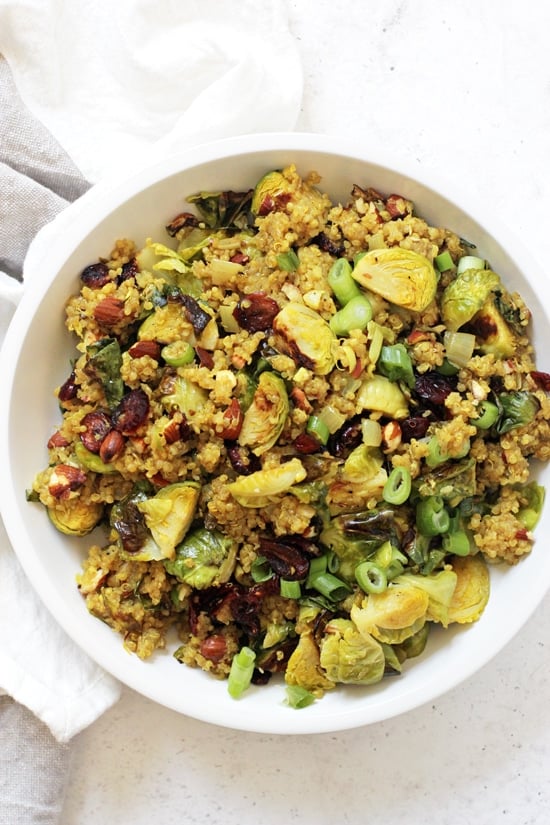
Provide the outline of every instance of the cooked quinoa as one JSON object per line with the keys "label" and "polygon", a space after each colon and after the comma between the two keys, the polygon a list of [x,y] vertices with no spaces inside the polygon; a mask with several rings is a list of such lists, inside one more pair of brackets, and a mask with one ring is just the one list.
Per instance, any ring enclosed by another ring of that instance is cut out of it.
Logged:
{"label": "cooked quinoa", "polygon": [[124,647],[144,659],[167,644],[178,661],[225,680],[239,651],[253,651],[253,683],[264,684],[275,674],[317,696],[341,683],[370,685],[423,651],[431,627],[477,621],[489,599],[489,563],[515,564],[531,550],[545,492],[532,477],[532,460],[547,461],[550,455],[550,375],[537,369],[529,336],[530,310],[471,245],[449,229],[431,226],[415,213],[414,204],[398,194],[382,194],[359,181],[346,204],[332,203],[315,171],[303,176],[292,166],[263,176],[249,191],[189,196],[189,209],[170,220],[165,238],[148,240],[142,248],[129,239],[117,239],[111,252],[83,269],[79,292],[66,301],[66,325],[76,341],[66,381],[56,391],[62,418],[48,443],[49,463],[34,479],[28,498],[42,503],[58,530],[89,542],[78,584],[89,611],[122,635]]}

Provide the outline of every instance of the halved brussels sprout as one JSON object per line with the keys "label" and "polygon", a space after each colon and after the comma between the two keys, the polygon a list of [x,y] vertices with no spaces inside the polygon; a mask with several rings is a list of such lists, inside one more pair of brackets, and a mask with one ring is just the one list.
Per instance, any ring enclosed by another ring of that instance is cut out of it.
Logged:
{"label": "halved brussels sprout", "polygon": [[452,561],[452,568],[457,577],[456,584],[448,610],[448,621],[463,624],[477,621],[483,612],[488,602],[490,591],[490,579],[487,564],[481,554],[472,556],[454,557]]}
{"label": "halved brussels sprout", "polygon": [[433,301],[437,289],[438,277],[432,264],[428,259],[416,252],[398,247],[374,249],[367,252],[360,258],[352,271],[352,276],[365,288],[381,296],[392,303],[413,311],[422,311]]}
{"label": "halved brussels sprout", "polygon": [[89,533],[98,525],[102,518],[104,510],[103,504],[86,502],[78,498],[57,503],[55,507],[47,507],[47,512],[50,520],[57,530],[67,535],[76,536],[83,536]]}
{"label": "halved brussels sprout", "polygon": [[320,664],[332,681],[345,684],[361,684],[365,685],[377,683],[383,678],[385,667],[385,657],[382,645],[371,636],[365,636],[360,633],[352,621],[342,618],[334,618],[326,626],[320,645]]}
{"label": "halved brussels sprout", "polygon": [[303,304],[291,301],[276,315],[273,321],[273,329],[278,339],[281,349],[285,350],[296,363],[319,375],[327,375],[335,365],[335,348],[337,340],[328,323],[315,311]]}
{"label": "halved brussels sprout", "polygon": [[144,514],[145,523],[151,533],[153,539],[160,549],[163,558],[173,558],[175,554],[175,548],[180,543],[187,532],[193,520],[200,495],[200,484],[193,482],[182,482],[169,485],[163,488],[154,496],[138,502],[137,506],[140,512]]}
{"label": "halved brussels sprout", "polygon": [[255,455],[259,456],[271,448],[277,441],[284,427],[289,411],[289,402],[285,384],[282,378],[272,372],[267,371],[261,373],[251,404],[245,412],[241,429],[238,439],[239,445],[250,447]]}
{"label": "halved brussels sprout", "polygon": [[496,358],[503,359],[511,357],[516,353],[517,339],[512,329],[505,320],[497,308],[494,294],[485,301],[481,308],[471,320],[471,327],[476,336],[477,345],[484,354],[493,354]]}
{"label": "halved brussels sprout", "polygon": [[162,394],[161,399],[163,405],[168,409],[178,409],[187,416],[192,416],[203,407],[209,397],[207,391],[176,373],[171,374],[166,374],[163,378],[159,388]]}
{"label": "halved brussels sprout", "polygon": [[218,531],[205,528],[199,528],[186,536],[176,549],[175,558],[165,561],[165,568],[169,574],[197,589],[204,589],[228,581],[232,573],[236,559],[237,545],[235,541]]}
{"label": "halved brussels sprout", "polygon": [[428,604],[426,616],[427,620],[438,622],[447,627],[449,620],[449,610],[457,582],[457,576],[454,570],[445,569],[429,575],[406,573],[401,575],[394,579],[394,583],[405,590],[409,589],[423,592],[428,598]]}
{"label": "halved brussels sprout", "polygon": [[441,298],[441,310],[443,321],[449,331],[455,331],[471,320],[482,307],[492,291],[500,287],[500,277],[490,269],[467,269],[458,274],[446,287]]}
{"label": "halved brussels sprout", "polygon": [[363,380],[358,390],[356,397],[357,404],[361,409],[380,412],[391,418],[398,419],[406,418],[408,414],[408,405],[407,398],[398,385],[382,375],[374,374]]}
{"label": "halved brussels sprout", "polygon": [[335,687],[335,682],[328,677],[321,665],[320,658],[320,651],[311,631],[303,631],[300,636],[298,644],[289,659],[285,673],[285,682],[289,685],[297,685],[304,688],[317,696],[321,695],[324,691]]}
{"label": "halved brussels sprout", "polygon": [[274,170],[266,174],[260,179],[255,188],[253,193],[251,205],[251,210],[254,215],[261,215],[266,214],[274,209],[279,202],[289,193],[289,183],[281,171]]}
{"label": "halved brussels sprout", "polygon": [[294,458],[278,466],[257,471],[247,476],[242,476],[226,486],[233,496],[243,507],[262,507],[269,503],[272,497],[288,491],[293,485],[305,480],[307,472],[299,459]]}
{"label": "halved brussels sprout", "polygon": [[396,580],[382,593],[370,594],[362,600],[361,604],[356,604],[352,606],[350,613],[351,618],[360,632],[365,638],[372,636],[379,641],[389,644],[398,644],[418,632],[427,619],[429,600],[428,593],[420,589],[399,585]]}

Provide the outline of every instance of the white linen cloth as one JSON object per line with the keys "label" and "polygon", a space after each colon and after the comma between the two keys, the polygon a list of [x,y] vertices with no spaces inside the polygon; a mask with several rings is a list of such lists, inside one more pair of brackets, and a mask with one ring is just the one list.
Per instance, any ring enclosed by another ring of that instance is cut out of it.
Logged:
{"label": "white linen cloth", "polygon": [[[294,129],[299,112],[303,79],[296,45],[287,27],[285,0],[224,0],[97,0],[93,3],[59,0],[0,0],[0,341],[26,283],[21,264],[24,254],[41,254],[49,231],[69,216],[88,186],[154,159],[202,141],[243,133]],[[0,533],[0,687],[44,722],[58,742],[66,743],[116,701],[121,687],[76,647],[50,616],[29,585],[2,529]]]}

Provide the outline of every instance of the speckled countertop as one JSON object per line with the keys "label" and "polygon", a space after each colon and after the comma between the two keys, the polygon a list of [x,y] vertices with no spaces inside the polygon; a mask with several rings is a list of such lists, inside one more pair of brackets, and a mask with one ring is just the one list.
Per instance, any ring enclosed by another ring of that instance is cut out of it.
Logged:
{"label": "speckled countertop", "polygon": [[[234,732],[184,718],[127,690],[118,704],[77,738],[62,825],[86,825],[113,822],[135,825],[197,823],[224,825],[262,825],[379,822],[408,825],[424,822],[529,825],[550,822],[550,595],[515,639],[474,677],[435,702],[399,717],[354,731],[313,736],[281,737]],[[439,173],[489,197],[496,211],[521,235],[527,237],[537,258],[544,264],[550,257],[549,213],[550,97],[550,5],[538,1],[486,0],[406,0],[376,3],[371,0],[289,0],[291,26],[301,48],[305,79],[303,107],[298,130],[361,135],[367,150],[382,145],[423,168]]]}

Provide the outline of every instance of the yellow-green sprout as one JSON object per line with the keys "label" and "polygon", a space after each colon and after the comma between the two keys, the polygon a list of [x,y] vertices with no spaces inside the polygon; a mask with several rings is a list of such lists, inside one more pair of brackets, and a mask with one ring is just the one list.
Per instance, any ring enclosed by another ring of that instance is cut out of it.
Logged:
{"label": "yellow-green sprout", "polygon": [[319,697],[325,691],[335,687],[335,682],[329,678],[321,666],[319,649],[311,631],[306,631],[301,633],[298,644],[289,659],[285,673],[285,682],[289,685],[297,685],[309,691]]}
{"label": "yellow-green sprout", "polygon": [[288,397],[283,379],[274,373],[266,371],[260,374],[257,388],[254,394],[252,402],[245,412],[241,429],[238,439],[240,445],[250,447],[253,453],[258,456],[270,449],[277,441],[284,427],[289,411],[289,402]]}
{"label": "yellow-green sprout", "polygon": [[418,574],[406,573],[397,577],[394,582],[402,588],[424,593],[428,599],[426,615],[427,620],[438,622],[447,628],[449,621],[449,610],[457,582],[457,576],[454,570],[445,569],[426,576]]}
{"label": "yellow-green sprout", "polygon": [[381,644],[371,636],[361,634],[352,621],[342,618],[334,618],[326,625],[324,634],[320,644],[320,663],[330,679],[337,683],[352,684],[373,684],[380,681],[384,675],[385,665],[384,651]]}
{"label": "yellow-green sprout", "polygon": [[417,252],[399,247],[390,247],[370,250],[360,258],[352,272],[353,278],[367,289],[381,296],[392,303],[410,310],[419,312],[424,310],[433,301],[437,289],[438,277],[432,263],[425,257]]}
{"label": "yellow-green sprout", "polygon": [[399,644],[419,631],[427,619],[429,600],[428,593],[418,588],[392,583],[386,590],[380,593],[370,594],[359,603],[352,606],[350,613],[351,618],[359,631],[365,638],[372,636],[379,641],[388,644]]}
{"label": "yellow-green sprout", "polygon": [[455,331],[471,320],[474,316],[483,306],[491,293],[500,286],[500,277],[490,269],[479,269],[467,269],[456,276],[444,290],[441,300],[441,310],[443,321],[449,331]]}
{"label": "yellow-green sprout", "polygon": [[482,614],[488,601],[490,593],[490,578],[487,564],[481,554],[472,556],[454,557],[452,563],[452,567],[457,579],[455,588],[448,611],[448,621],[463,624],[477,621]]}

